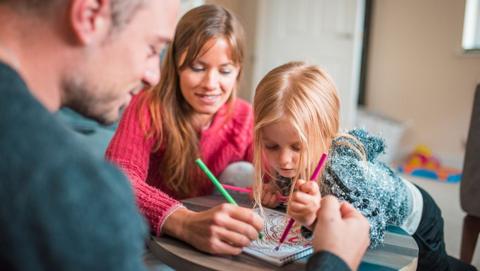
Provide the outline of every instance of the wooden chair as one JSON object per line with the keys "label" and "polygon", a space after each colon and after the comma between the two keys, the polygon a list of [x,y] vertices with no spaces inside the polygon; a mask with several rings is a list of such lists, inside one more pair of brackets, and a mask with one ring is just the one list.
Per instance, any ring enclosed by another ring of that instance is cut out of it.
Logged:
{"label": "wooden chair", "polygon": [[480,83],[476,89],[467,142],[461,183],[460,186],[460,199],[462,209],[466,212],[466,216],[464,217],[462,237],[460,256],[461,260],[467,263],[471,263],[480,230]]}

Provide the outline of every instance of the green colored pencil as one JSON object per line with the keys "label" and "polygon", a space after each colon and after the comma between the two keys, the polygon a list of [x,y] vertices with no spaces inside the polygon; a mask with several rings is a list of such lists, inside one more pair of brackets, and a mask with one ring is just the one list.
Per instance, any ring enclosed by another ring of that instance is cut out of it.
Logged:
{"label": "green colored pencil", "polygon": [[[238,205],[231,195],[225,189],[213,174],[204,163],[200,158],[199,158],[195,160],[196,163],[212,182],[217,189],[228,202],[233,205],[238,206]],[[263,238],[263,234],[259,232],[259,238],[261,239]]]}
{"label": "green colored pencil", "polygon": [[238,205],[228,192],[225,189],[208,168],[203,162],[200,158],[199,158],[195,160],[195,161],[200,168],[207,176],[210,179],[217,189],[228,202],[234,205],[238,206]]}

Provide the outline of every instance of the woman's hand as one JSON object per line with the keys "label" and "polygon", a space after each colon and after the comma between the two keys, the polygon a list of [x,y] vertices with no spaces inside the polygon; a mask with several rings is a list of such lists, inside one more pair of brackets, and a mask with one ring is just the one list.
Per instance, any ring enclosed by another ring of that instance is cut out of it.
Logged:
{"label": "woman's hand", "polygon": [[288,204],[288,215],[295,219],[298,222],[308,228],[312,229],[316,220],[316,216],[317,212],[320,207],[321,195],[318,184],[313,181],[298,180],[295,186],[296,190],[294,191]]}
{"label": "woman's hand", "polygon": [[167,234],[183,240],[198,249],[205,252],[218,255],[236,255],[242,253],[242,248],[249,245],[251,241],[255,240],[259,237],[259,233],[263,228],[263,219],[251,209],[240,207],[225,203],[205,211],[199,212],[194,212],[184,208],[178,209],[167,218],[163,227],[163,232]]}

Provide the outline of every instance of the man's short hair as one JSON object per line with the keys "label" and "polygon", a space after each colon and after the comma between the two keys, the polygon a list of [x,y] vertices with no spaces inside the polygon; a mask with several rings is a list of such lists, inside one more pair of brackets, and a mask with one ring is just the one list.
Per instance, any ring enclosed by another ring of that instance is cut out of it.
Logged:
{"label": "man's short hair", "polygon": [[[69,1],[63,0],[0,0],[0,4],[7,4],[15,10],[24,12],[33,13],[42,16],[50,16],[54,12],[58,11],[58,8],[62,8],[69,4]],[[118,30],[127,24],[136,12],[146,0],[111,0],[113,30]]]}

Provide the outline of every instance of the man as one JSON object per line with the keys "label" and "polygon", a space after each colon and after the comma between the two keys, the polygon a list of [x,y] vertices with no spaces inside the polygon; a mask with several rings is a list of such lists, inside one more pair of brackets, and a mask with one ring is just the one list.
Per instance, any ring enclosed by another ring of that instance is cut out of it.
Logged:
{"label": "man", "polygon": [[142,256],[146,234],[146,226],[136,208],[129,183],[117,169],[92,155],[50,114],[63,106],[68,106],[83,114],[107,123],[118,118],[119,112],[140,88],[157,83],[159,75],[158,55],[163,46],[170,41],[173,34],[178,6],[177,0],[0,0],[0,109],[0,198],[2,202],[0,209],[0,264],[4,270],[144,270]]}
{"label": "man", "polygon": [[[142,257],[146,227],[137,211],[128,181],[117,169],[92,155],[50,114],[63,106],[68,106],[86,116],[108,123],[118,118],[119,112],[140,89],[155,84],[159,76],[158,53],[172,37],[178,6],[178,0],[0,0],[0,159],[0,197],[2,201],[0,212],[0,267],[10,270],[143,270]],[[228,216],[234,223],[236,214],[241,210],[231,207],[212,210],[211,217]],[[319,243],[319,250],[336,252],[349,265],[350,259],[342,256],[346,251],[332,249],[332,242]],[[261,225],[261,220],[249,218],[256,224],[254,231]],[[239,229],[239,239],[246,235],[245,229]],[[340,209],[331,209],[328,213],[340,213]]]}

